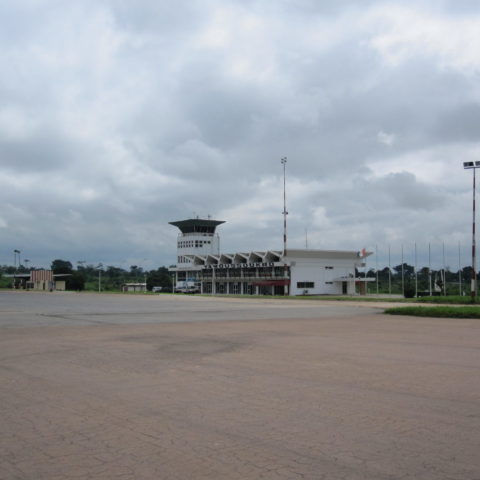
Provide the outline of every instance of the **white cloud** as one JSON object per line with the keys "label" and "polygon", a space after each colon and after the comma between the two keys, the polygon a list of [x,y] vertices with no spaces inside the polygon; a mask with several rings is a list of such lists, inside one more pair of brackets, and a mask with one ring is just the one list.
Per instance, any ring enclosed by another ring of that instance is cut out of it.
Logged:
{"label": "white cloud", "polygon": [[366,163],[375,177],[382,177],[390,174],[408,172],[420,181],[437,188],[441,191],[464,191],[468,186],[463,169],[463,162],[479,158],[480,152],[480,142],[471,144],[434,145],[424,149],[414,150],[397,155],[393,155],[385,159],[373,161]]}
{"label": "white cloud", "polygon": [[391,133],[389,134],[385,132],[381,131],[379,131],[377,135],[377,138],[378,142],[387,146],[392,146],[396,140],[396,135]]}
{"label": "white cloud", "polygon": [[476,46],[480,41],[480,11],[463,15],[452,16],[433,9],[406,3],[402,6],[392,5],[382,6],[372,9],[368,16],[369,24],[377,28],[378,32],[373,35],[369,44],[378,51],[389,65],[396,66],[413,58],[425,56],[434,58],[440,68],[457,70],[465,74],[476,74],[480,68],[480,60]]}
{"label": "white cloud", "polygon": [[14,106],[7,106],[0,109],[0,135],[5,140],[21,141],[31,136],[34,132],[38,124],[33,119],[28,117],[24,111]]}

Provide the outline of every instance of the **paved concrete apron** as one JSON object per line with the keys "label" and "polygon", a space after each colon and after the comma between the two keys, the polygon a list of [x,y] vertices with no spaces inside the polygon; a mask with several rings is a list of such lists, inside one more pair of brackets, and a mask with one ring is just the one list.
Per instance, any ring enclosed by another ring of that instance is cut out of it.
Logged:
{"label": "paved concrete apron", "polygon": [[376,308],[323,302],[220,299],[194,297],[19,293],[0,293],[0,480],[123,479],[182,479],[195,480],[296,479],[480,479],[480,321],[383,316]]}

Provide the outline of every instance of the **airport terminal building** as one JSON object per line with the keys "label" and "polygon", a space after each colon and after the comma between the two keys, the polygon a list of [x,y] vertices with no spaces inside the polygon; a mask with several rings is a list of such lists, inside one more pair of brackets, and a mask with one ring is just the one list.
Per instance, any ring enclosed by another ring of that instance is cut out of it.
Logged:
{"label": "airport terminal building", "polygon": [[177,265],[169,269],[174,276],[174,285],[177,290],[183,291],[193,290],[206,294],[271,295],[351,295],[365,292],[365,281],[355,277],[356,269],[365,266],[364,260],[369,252],[303,249],[289,249],[285,252],[277,250],[273,250],[227,253],[220,253],[220,240],[216,229],[223,221],[196,218],[169,223],[180,230],[177,240]]}

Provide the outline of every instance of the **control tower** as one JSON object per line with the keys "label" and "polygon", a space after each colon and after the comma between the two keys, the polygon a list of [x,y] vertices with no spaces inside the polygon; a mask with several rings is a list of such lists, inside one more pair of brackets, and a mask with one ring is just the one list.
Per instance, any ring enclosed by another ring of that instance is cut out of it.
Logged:
{"label": "control tower", "polygon": [[215,233],[217,226],[225,222],[216,220],[196,218],[192,219],[170,222],[168,224],[178,227],[180,231],[177,241],[177,268],[187,268],[191,266],[191,261],[186,255],[219,255],[220,251],[220,240],[218,234]]}

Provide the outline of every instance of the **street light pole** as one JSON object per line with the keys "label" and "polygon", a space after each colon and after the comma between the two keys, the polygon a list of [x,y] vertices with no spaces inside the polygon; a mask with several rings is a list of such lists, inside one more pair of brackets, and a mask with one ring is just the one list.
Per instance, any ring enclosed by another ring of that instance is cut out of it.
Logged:
{"label": "street light pole", "polygon": [[13,289],[15,289],[16,279],[16,256],[17,250],[14,250],[14,264],[13,281]]}
{"label": "street light pole", "polygon": [[286,167],[287,159],[288,158],[284,157],[281,159],[281,163],[283,166],[283,193],[284,207],[283,211],[284,221],[284,228],[283,237],[284,253],[283,251],[284,256],[286,255],[287,251],[287,223],[286,219],[288,214],[286,207]]}
{"label": "street light pole", "polygon": [[[281,164],[283,165],[283,200],[284,204],[283,213],[284,221],[283,244],[284,271],[284,281],[286,276],[287,270],[287,265],[285,262],[285,258],[287,254],[287,216],[288,214],[286,206],[286,168],[287,158],[283,157],[281,160]],[[288,295],[290,292],[290,286],[284,285],[284,295]]]}
{"label": "street light pole", "polygon": [[475,231],[476,209],[475,201],[476,199],[476,169],[480,167],[480,161],[473,162],[463,162],[464,169],[473,169],[473,204],[472,212],[473,210],[472,227],[472,272],[471,289],[471,293],[472,301],[474,301],[476,296],[476,238]]}
{"label": "street light pole", "polygon": [[20,266],[20,250],[16,249],[14,251],[14,280],[13,284],[14,290],[16,287],[16,282],[17,264],[17,254],[18,256],[18,266]]}
{"label": "street light pole", "polygon": [[100,262],[97,267],[99,275],[98,280],[98,292],[101,293],[101,273],[103,266],[102,262],[101,264]]}

